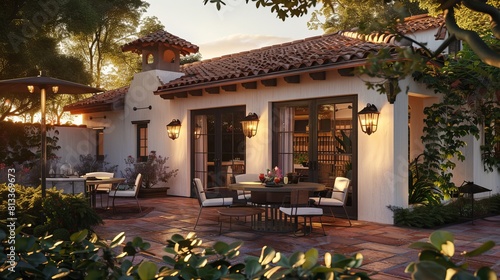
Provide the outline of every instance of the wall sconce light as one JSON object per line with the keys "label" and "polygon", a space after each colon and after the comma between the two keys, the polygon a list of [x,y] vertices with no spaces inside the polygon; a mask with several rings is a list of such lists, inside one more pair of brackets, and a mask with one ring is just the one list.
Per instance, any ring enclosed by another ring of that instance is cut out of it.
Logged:
{"label": "wall sconce light", "polygon": [[173,140],[177,139],[179,136],[181,127],[181,123],[180,120],[176,119],[174,119],[166,126],[167,128],[168,137],[172,139]]}
{"label": "wall sconce light", "polygon": [[378,123],[379,115],[380,113],[375,105],[368,103],[366,107],[361,110],[358,114],[359,121],[362,131],[369,135],[377,131]]}
{"label": "wall sconce light", "polygon": [[250,113],[240,122],[242,125],[244,135],[250,138],[256,135],[259,121],[259,119],[256,113]]}
{"label": "wall sconce light", "polygon": [[201,132],[202,128],[199,124],[195,124],[194,135],[195,139],[199,139],[201,135]]}

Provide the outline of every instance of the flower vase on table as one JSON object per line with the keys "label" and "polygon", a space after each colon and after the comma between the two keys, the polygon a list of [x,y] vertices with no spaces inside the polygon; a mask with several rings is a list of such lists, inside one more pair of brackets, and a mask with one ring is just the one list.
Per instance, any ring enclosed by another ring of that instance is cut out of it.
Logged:
{"label": "flower vase on table", "polygon": [[281,174],[281,170],[276,166],[272,171],[269,169],[268,168],[264,178],[264,182],[263,182],[266,187],[278,187],[283,186],[282,181]]}

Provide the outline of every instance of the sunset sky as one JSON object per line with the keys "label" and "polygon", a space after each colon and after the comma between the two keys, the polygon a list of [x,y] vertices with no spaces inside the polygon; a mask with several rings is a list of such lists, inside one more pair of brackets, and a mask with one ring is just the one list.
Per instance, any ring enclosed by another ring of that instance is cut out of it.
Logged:
{"label": "sunset sky", "polygon": [[279,19],[266,8],[256,8],[254,3],[246,4],[244,0],[225,0],[226,5],[219,12],[213,4],[204,5],[202,0],[146,0],[150,5],[147,16],[156,16],[165,27],[167,32],[180,37],[200,47],[199,51],[205,59],[281,43],[323,34],[321,30],[308,30],[307,25],[310,14],[300,18],[289,18],[284,22]]}

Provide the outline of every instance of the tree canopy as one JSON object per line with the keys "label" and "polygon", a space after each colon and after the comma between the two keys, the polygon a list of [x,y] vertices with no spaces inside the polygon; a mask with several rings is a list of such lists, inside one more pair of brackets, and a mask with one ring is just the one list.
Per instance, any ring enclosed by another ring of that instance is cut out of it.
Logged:
{"label": "tree canopy", "polygon": [[[0,79],[6,79],[38,75],[39,70],[46,70],[50,76],[62,79],[109,89],[123,86],[130,81],[134,73],[140,70],[140,59],[136,55],[121,52],[120,46],[128,41],[145,34],[164,28],[156,18],[141,18],[149,4],[142,0],[77,0],[55,1],[17,0],[6,0],[0,2]],[[12,116],[33,115],[39,107],[39,97],[31,95],[13,95],[7,92],[1,92],[0,99],[0,121]],[[76,101],[74,96],[64,97],[49,95],[47,100],[48,116],[52,115],[55,121],[60,119],[62,104]],[[51,108],[58,111],[52,113]]]}
{"label": "tree canopy", "polygon": [[[291,17],[299,17],[315,11],[317,5],[320,9],[315,14],[325,16],[326,20],[322,25],[323,29],[351,27],[351,21],[355,22],[355,26],[363,28],[371,26],[379,32],[392,29],[397,20],[402,18],[413,9],[410,2],[394,0],[364,0],[354,1],[332,0],[300,0],[291,2],[280,0],[246,0],[247,4],[251,2],[255,4],[257,8],[268,7],[282,20]],[[456,39],[466,42],[484,63],[500,68],[500,53],[490,47],[481,37],[487,31],[497,39],[500,39],[500,13],[496,7],[498,7],[498,1],[470,0],[409,0],[418,4],[421,9],[435,15],[444,13],[447,28],[450,34],[450,40],[446,40],[443,44],[444,48]],[[209,0],[219,9],[226,4],[221,0]],[[491,27],[486,27],[484,18],[489,18]],[[314,21],[314,14],[311,27],[318,27],[318,21]],[[464,22],[464,27],[458,24],[461,18]],[[204,0],[204,4],[208,4],[208,0]],[[481,19],[474,23],[473,19]],[[465,29],[472,26],[473,30]],[[369,32],[371,28],[366,28]]]}

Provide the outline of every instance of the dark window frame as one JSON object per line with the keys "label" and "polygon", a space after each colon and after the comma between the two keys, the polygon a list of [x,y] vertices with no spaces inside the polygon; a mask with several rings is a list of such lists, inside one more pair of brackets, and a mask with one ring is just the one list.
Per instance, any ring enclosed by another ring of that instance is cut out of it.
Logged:
{"label": "dark window frame", "polygon": [[96,132],[96,160],[103,161],[105,157],[104,150],[104,129],[97,129]]}
{"label": "dark window frame", "polygon": [[[148,150],[149,139],[148,136],[148,124],[151,122],[148,120],[143,120],[141,121],[131,121],[133,122],[131,123],[136,125],[136,158],[137,162],[144,162],[148,160],[149,151]],[[140,133],[144,130],[145,130],[144,134]],[[141,135],[144,135],[144,138],[141,138]]]}

